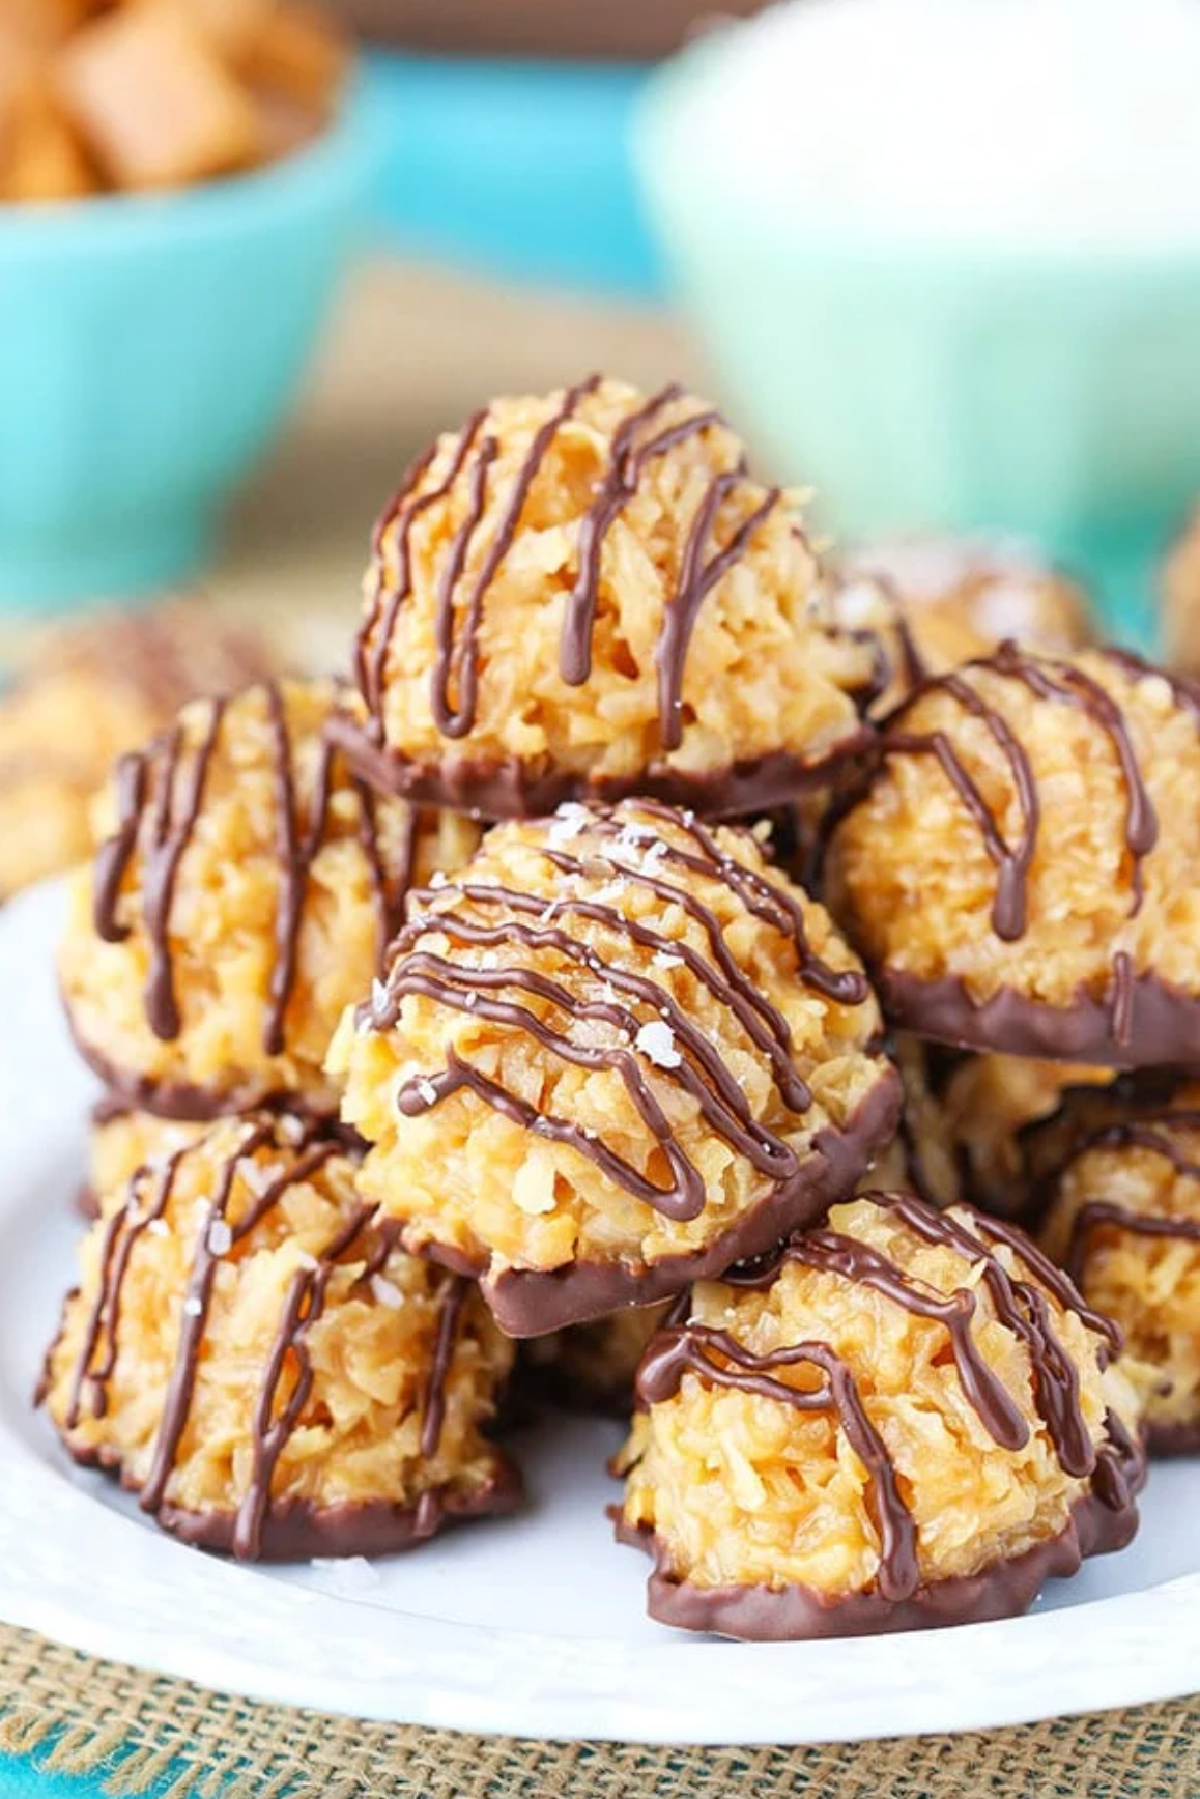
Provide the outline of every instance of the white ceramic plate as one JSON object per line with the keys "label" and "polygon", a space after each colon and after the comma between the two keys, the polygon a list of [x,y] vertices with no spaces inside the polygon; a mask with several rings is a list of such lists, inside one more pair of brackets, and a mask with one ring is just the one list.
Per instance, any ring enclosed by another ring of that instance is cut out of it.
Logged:
{"label": "white ceramic plate", "polygon": [[1142,1534],[1127,1552],[1089,1563],[1076,1581],[1053,1584],[1027,1619],[833,1644],[746,1646],[678,1635],[644,1618],[644,1560],[612,1542],[603,1507],[616,1493],[602,1468],[619,1435],[612,1426],[576,1421],[541,1427],[521,1448],[532,1499],[521,1518],[471,1526],[394,1560],[263,1571],[236,1567],[165,1538],[107,1480],[74,1468],[29,1400],[62,1291],[71,1278],[78,1225],[71,1203],[81,1172],[90,1080],[77,1064],[60,1021],[51,961],[60,897],[53,888],[29,895],[0,915],[0,1619],[46,1633],[82,1650],[257,1698],[381,1719],[546,1737],[709,1743],[791,1743],[986,1727],[1056,1714],[1161,1699],[1200,1689],[1200,1461],[1156,1467],[1144,1502]]}

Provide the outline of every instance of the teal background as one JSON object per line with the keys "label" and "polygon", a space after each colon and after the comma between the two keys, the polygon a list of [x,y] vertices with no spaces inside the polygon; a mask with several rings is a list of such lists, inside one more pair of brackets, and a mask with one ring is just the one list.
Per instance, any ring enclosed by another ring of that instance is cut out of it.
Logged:
{"label": "teal background", "polygon": [[1041,246],[981,234],[977,243],[924,241],[903,219],[887,230],[786,212],[774,181],[743,190],[727,173],[718,142],[700,135],[689,109],[716,84],[712,45],[694,45],[651,85],[638,121],[637,148],[650,204],[682,299],[710,352],[719,390],[745,434],[786,478],[818,485],[814,522],[845,540],[914,531],[1000,531],[1020,534],[1098,587],[1117,631],[1144,639],[1152,625],[1150,599],[1160,558],[1200,490],[1200,245],[1133,252],[1059,239]]}
{"label": "teal background", "polygon": [[379,142],[379,120],[364,98],[316,146],[270,169],[172,196],[102,198],[63,208],[5,208],[0,230],[0,604],[54,602],[149,589],[194,575],[208,554],[223,504],[280,428],[327,307],[363,223]]}
{"label": "teal background", "polygon": [[660,260],[642,212],[630,150],[632,118],[649,76],[643,66],[510,61],[379,53],[368,60],[367,88],[388,121],[388,145],[377,190],[378,215],[388,235],[405,254],[435,258],[521,282],[548,284],[598,294],[644,299],[660,296],[663,286]]}

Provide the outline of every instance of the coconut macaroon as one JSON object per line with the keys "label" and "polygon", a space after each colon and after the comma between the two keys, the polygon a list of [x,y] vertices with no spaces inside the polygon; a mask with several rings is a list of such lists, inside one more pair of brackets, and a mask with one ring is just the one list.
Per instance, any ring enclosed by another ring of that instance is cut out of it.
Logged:
{"label": "coconut macaroon", "polygon": [[696,1288],[680,1303],[638,1369],[638,1417],[620,1463],[627,1476],[618,1534],[653,1551],[649,1612],[662,1622],[756,1639],[844,1635],[998,1618],[1023,1612],[1047,1576],[1073,1573],[1085,1555],[1119,1547],[1133,1537],[1144,1459],[1134,1438],[1137,1398],[1111,1354],[1117,1334],[1016,1228],[959,1206],[940,1214],[912,1195],[869,1194],[832,1210],[826,1227],[798,1235],[773,1257]]}
{"label": "coconut macaroon", "polygon": [[929,681],[888,722],[879,763],[834,830],[825,863],[825,898],[874,972],[884,1007],[897,1027],[946,1043],[1003,1053],[1122,1066],[1200,1061],[1200,763],[1200,690],[1118,651],[1086,652],[1072,661],[1033,657],[1008,644],[991,657]]}
{"label": "coconut macaroon", "polygon": [[81,1246],[79,1286],[67,1299],[58,1336],[49,1352],[41,1396],[71,1456],[115,1473],[162,1526],[185,1540],[245,1558],[281,1559],[396,1551],[430,1536],[444,1520],[510,1509],[520,1494],[515,1470],[485,1435],[514,1355],[467,1282],[403,1253],[393,1227],[381,1226],[357,1188],[355,1160],[337,1139],[288,1115],[255,1115],[217,1123],[197,1141],[138,1169],[123,1187],[101,1198],[101,1214]]}
{"label": "coconut macaroon", "polygon": [[1149,1448],[1158,1455],[1200,1449],[1200,1083],[1189,1080],[1166,1086],[1134,1080],[1107,1094],[1072,1091],[1059,1114],[1033,1137],[1029,1153],[1039,1173],[1042,1201],[1040,1239],[1047,1252],[1066,1268],[1088,1300],[1119,1323],[1143,1398]]}
{"label": "coconut macaroon", "polygon": [[987,1212],[1006,1217],[1024,1217],[1032,1205],[1034,1184],[1025,1149],[1029,1129],[1055,1112],[1067,1090],[1077,1085],[1099,1086],[1113,1080],[1110,1071],[1081,1064],[1056,1063],[1016,1057],[954,1052],[900,1033],[893,1046],[893,1056],[902,1079],[905,1100],[896,1138],[865,1177],[862,1185],[911,1191],[940,1208],[964,1196]]}
{"label": "coconut macaroon", "polygon": [[197,694],[230,692],[271,673],[271,651],[253,633],[232,629],[197,601],[180,601],[132,614],[106,612],[48,634],[22,674],[0,701],[0,900],[33,882],[69,868],[90,853],[89,806],[116,758],[168,725],[181,705]]}
{"label": "coconut macaroon", "polygon": [[917,538],[863,545],[839,558],[831,571],[827,603],[830,618],[843,629],[876,630],[888,653],[892,677],[876,708],[883,712],[908,694],[925,675],[941,673],[995,649],[1005,640],[1015,640],[1027,649],[1053,655],[1083,649],[1096,641],[1095,623],[1086,594],[1076,582],[1042,562],[1022,545],[997,538]]}
{"label": "coconut macaroon", "polygon": [[630,1308],[525,1342],[522,1347],[521,1364],[529,1386],[566,1410],[627,1418],[633,1404],[634,1376],[647,1346],[662,1323],[672,1302],[668,1300],[645,1308]]}
{"label": "coconut macaroon", "polygon": [[847,1192],[896,1121],[898,1081],[876,1044],[881,1015],[858,962],[822,911],[767,862],[755,838],[649,801],[604,808],[570,803],[549,820],[498,825],[457,879],[414,894],[385,979],[336,1036],[329,1068],[346,1085],[342,1117],[373,1146],[363,1169],[363,1188],[403,1225],[407,1246],[474,1273],[503,1328],[517,1336],[538,1335],[628,1304],[646,1305],[767,1246]]}
{"label": "coconut macaroon", "polygon": [[131,1108],[187,1117],[210,1117],[282,1094],[336,1111],[336,1097],[321,1067],[342,1009],[367,987],[400,917],[409,883],[462,862],[479,839],[479,828],[456,814],[424,812],[370,793],[322,736],[337,694],[334,684],[288,682],[250,688],[232,699],[187,705],[170,732],[121,762],[98,815],[99,847],[92,866],[75,875],[58,965],[71,1025],[82,1052],[112,1092]]}
{"label": "coconut macaroon", "polygon": [[417,460],[376,528],[355,662],[360,704],[351,710],[342,737],[358,768],[382,789],[503,817],[542,814],[561,801],[650,793],[716,816],[762,810],[785,798],[863,737],[857,707],[876,675],[877,645],[827,628],[813,607],[819,573],[791,496],[751,479],[742,443],[710,406],[672,384],[649,398],[622,382],[597,377],[548,396],[497,399]]}

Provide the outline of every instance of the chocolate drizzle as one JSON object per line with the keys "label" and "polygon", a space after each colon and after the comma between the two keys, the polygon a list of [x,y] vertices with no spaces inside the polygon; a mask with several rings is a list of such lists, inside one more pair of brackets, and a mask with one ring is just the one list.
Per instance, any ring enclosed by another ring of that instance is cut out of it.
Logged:
{"label": "chocolate drizzle", "polygon": [[[773,1183],[786,1183],[799,1172],[796,1150],[754,1117],[735,1072],[663,981],[621,965],[553,920],[583,917],[656,958],[683,965],[720,1005],[727,1007],[769,1067],[780,1099],[793,1115],[808,1111],[812,1098],[795,1065],[788,1021],[736,964],[724,941],[721,919],[688,886],[692,879],[721,883],[746,909],[793,943],[799,980],[835,1004],[862,1005],[870,991],[858,970],[834,971],[808,945],[802,908],[790,892],[725,854],[705,825],[645,801],[623,813],[596,810],[578,822],[590,852],[578,855],[556,845],[553,821],[537,849],[561,878],[562,892],[549,902],[498,884],[465,881],[419,891],[393,949],[395,956],[384,994],[360,1014],[360,1023],[376,1031],[395,1028],[405,996],[413,994],[527,1034],[562,1061],[587,1069],[614,1069],[662,1155],[671,1179],[663,1186],[651,1180],[592,1132],[570,1120],[546,1114],[451,1051],[441,1074],[416,1076],[400,1086],[396,1104],[404,1116],[416,1116],[463,1088],[537,1136],[568,1144],[634,1197],[674,1220],[698,1218],[707,1199],[704,1179],[678,1142],[636,1048],[643,1021],[635,1003],[666,1024],[666,1051],[656,1062],[656,1074],[687,1092],[710,1128]],[[602,876],[649,891],[665,907],[679,907],[703,930],[710,954],[664,934],[600,898],[570,888]],[[459,963],[418,944],[436,934],[459,946],[552,951],[586,976],[589,994],[531,968]],[[509,995],[534,997],[569,1021],[565,1030]],[[687,849],[653,831],[655,819],[685,833]],[[605,1041],[589,1041],[577,1026],[606,1026]]]}
{"label": "chocolate drizzle", "polygon": [[[142,922],[151,958],[144,999],[147,1021],[154,1035],[165,1042],[177,1039],[183,1026],[176,991],[172,935],[173,902],[182,858],[194,838],[229,711],[226,701],[207,701],[207,717],[198,746],[189,761],[181,724],[148,749],[122,758],[116,772],[117,827],[95,856],[92,915],[97,936],[110,944],[126,940],[131,928],[121,917],[122,888],[136,853],[141,855]],[[269,977],[262,1036],[264,1055],[277,1056],[284,1052],[286,1013],[295,986],[297,954],[313,864],[329,837],[335,781],[335,746],[323,739],[317,747],[312,794],[303,821],[297,783],[298,755],[289,727],[286,698],[278,682],[263,683],[261,691],[274,754],[276,854],[280,882],[275,925],[275,953]],[[419,825],[417,810],[406,807],[392,870],[380,839],[377,799],[362,780],[351,778],[357,802],[357,838],[368,864],[381,957],[398,924],[415,870]]]}
{"label": "chocolate drizzle", "polygon": [[[882,763],[895,754],[934,754],[978,828],[986,851],[998,871],[991,926],[1001,941],[1015,941],[1024,935],[1028,924],[1028,881],[1042,819],[1038,789],[1030,758],[1000,710],[986,699],[961,670],[926,677],[890,716],[881,747]],[[1157,842],[1158,824],[1123,709],[1101,685],[1076,666],[1049,658],[1026,656],[1013,641],[1005,641],[992,656],[968,663],[965,669],[983,671],[1025,685],[1037,699],[1076,706],[1109,738],[1126,788],[1125,846],[1132,865],[1132,916],[1142,904],[1142,862]],[[897,728],[918,701],[933,692],[944,693],[987,728],[1008,763],[1023,824],[1015,845],[1005,841],[997,818],[945,730],[914,734]],[[852,799],[856,805],[880,774],[877,767]]]}
{"label": "chocolate drizzle", "polygon": [[[1071,1278],[1081,1284],[1086,1276],[1088,1254],[1093,1233],[1106,1227],[1144,1238],[1200,1243],[1200,1219],[1143,1213],[1109,1199],[1088,1199],[1076,1211],[1062,1262]],[[1200,1131],[1200,1111],[1180,1108],[1111,1123],[1090,1133],[1074,1146],[1066,1166],[1071,1166],[1090,1151],[1128,1147],[1142,1149],[1165,1160],[1178,1178],[1200,1182],[1200,1164],[1167,1134],[1167,1128]]]}
{"label": "chocolate drizzle", "polygon": [[[654,1338],[637,1372],[636,1391],[640,1405],[658,1404],[674,1396],[686,1371],[696,1372],[706,1384],[735,1388],[785,1403],[801,1412],[833,1412],[868,1473],[881,1548],[879,1591],[890,1600],[901,1600],[915,1591],[919,1580],[915,1524],[900,1493],[895,1470],[884,1443],[868,1417],[850,1369],[826,1344],[812,1340],[759,1355],[748,1350],[727,1332],[692,1322],[679,1326],[670,1324]],[[821,1377],[814,1389],[800,1389],[777,1379],[772,1371],[781,1367],[798,1367],[816,1369]]]}
{"label": "chocolate drizzle", "polygon": [[[273,1118],[250,1119],[216,1179],[214,1195],[201,1210],[187,1289],[181,1302],[177,1345],[150,1464],[138,1496],[142,1509],[151,1514],[174,1509],[167,1492],[189,1422],[208,1324],[216,1271],[223,1255],[234,1256],[295,1185],[311,1179],[332,1157],[348,1153],[345,1142],[310,1123]],[[293,1273],[250,1420],[251,1474],[233,1520],[228,1546],[240,1560],[259,1557],[272,1514],[272,1486],[279,1460],[312,1395],[313,1371],[307,1337],[323,1312],[329,1282],[345,1257],[361,1243],[363,1264],[355,1285],[368,1288],[397,1245],[398,1232],[364,1204],[354,1208],[318,1255]],[[72,1380],[65,1421],[68,1434],[80,1425],[86,1403],[94,1419],[106,1415],[109,1384],[117,1367],[123,1293],[131,1262],[141,1236],[166,1217],[183,1163],[204,1144],[185,1146],[157,1168],[142,1166],[129,1181],[125,1206],[114,1211],[104,1228],[98,1284]],[[448,1381],[468,1286],[452,1275],[443,1281],[424,1402],[420,1449],[427,1461],[436,1456],[445,1415]],[[262,1184],[240,1217],[228,1217],[236,1187],[258,1166],[252,1158],[262,1149],[282,1151],[286,1166]],[[430,1535],[443,1504],[433,1492],[411,1521],[414,1536]]]}
{"label": "chocolate drizzle", "polygon": [[[1120,1344],[1115,1326],[1085,1305],[1070,1281],[1019,1230],[971,1211],[970,1224],[936,1211],[912,1195],[874,1193],[863,1196],[924,1241],[950,1250],[978,1271],[998,1321],[1024,1344],[1032,1366],[1034,1404],[1063,1472],[1071,1478],[1090,1480],[1096,1500],[1116,1511],[1130,1502],[1123,1470],[1129,1446],[1112,1428],[1098,1453],[1081,1407],[1078,1369],[1056,1333],[1047,1293],[1101,1338],[1097,1356],[1103,1358]],[[686,1372],[694,1373],[705,1385],[736,1388],[785,1403],[801,1411],[832,1413],[868,1472],[871,1507],[880,1545],[877,1595],[896,1604],[912,1599],[920,1587],[914,1521],[903,1499],[894,1466],[863,1405],[852,1372],[827,1344],[814,1340],[755,1354],[730,1333],[689,1318],[690,1298],[685,1295],[646,1353],[637,1375],[636,1396],[642,1408],[674,1398]],[[948,1296],[926,1286],[873,1246],[826,1227],[798,1235],[768,1255],[726,1273],[723,1284],[739,1289],[767,1290],[786,1263],[796,1263],[875,1290],[913,1315],[943,1324],[962,1390],[988,1433],[1003,1450],[1020,1451],[1029,1442],[1030,1422],[978,1347],[972,1327],[978,1306],[974,1290],[964,1286]],[[781,1366],[818,1370],[815,1386],[794,1387],[776,1376]],[[1011,1272],[993,1251],[997,1243],[1009,1249],[1031,1278]]]}
{"label": "chocolate drizzle", "polygon": [[[436,447],[413,464],[377,527],[373,544],[376,579],[354,650],[355,677],[370,716],[370,741],[382,745],[385,674],[403,606],[412,594],[411,530],[417,519],[436,504],[447,502],[460,478],[465,482],[466,506],[440,572],[435,599],[434,632],[437,652],[431,676],[431,713],[439,733],[452,740],[469,736],[477,723],[480,637],[487,594],[511,547],[524,508],[549,450],[584,400],[600,387],[598,375],[567,389],[557,409],[534,436],[503,501],[495,529],[464,600],[459,591],[487,509],[489,472],[500,450],[485,413],[476,413],[461,433],[440,483],[423,493],[420,488],[436,457]],[[636,492],[647,468],[678,445],[722,425],[721,415],[706,407],[655,432],[661,413],[684,397],[680,385],[672,382],[627,415],[612,436],[607,464],[577,531],[575,580],[565,607],[560,653],[560,672],[567,685],[583,685],[591,673],[603,551],[610,529]],[[718,518],[725,503],[750,480],[743,458],[713,474],[697,507],[682,552],[674,591],[667,597],[655,656],[662,749],[678,749],[683,731],[682,682],[695,621],[706,597],[743,557],[753,537],[780,503],[780,489],[768,489],[720,548],[714,542]],[[396,542],[396,566],[390,587],[383,559],[390,539]],[[451,682],[457,683],[458,700],[450,699]]]}

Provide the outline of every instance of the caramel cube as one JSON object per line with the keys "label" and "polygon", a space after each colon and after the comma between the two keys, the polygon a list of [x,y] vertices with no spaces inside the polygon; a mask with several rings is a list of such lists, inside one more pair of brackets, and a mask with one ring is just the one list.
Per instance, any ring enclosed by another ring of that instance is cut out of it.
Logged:
{"label": "caramel cube", "polygon": [[255,159],[259,144],[255,106],[182,5],[173,0],[146,0],[104,15],[86,27],[59,53],[56,65],[58,89],[66,109],[92,155],[118,186],[136,190],[177,186],[233,170]]}
{"label": "caramel cube", "polygon": [[72,200],[85,197],[95,191],[98,182],[83,150],[45,81],[30,81],[10,109],[0,149],[0,198],[15,202],[43,202]]}
{"label": "caramel cube", "polygon": [[22,44],[29,50],[48,50],[59,44],[78,28],[95,8],[94,0],[0,0],[0,60],[6,55],[9,40]]}
{"label": "caramel cube", "polygon": [[247,77],[257,88],[275,92],[307,110],[320,121],[332,113],[348,71],[349,57],[346,44],[326,18],[314,9],[289,4],[270,13],[256,39],[246,66]]}
{"label": "caramel cube", "polygon": [[279,0],[180,0],[183,7],[209,43],[236,71],[252,52]]}

